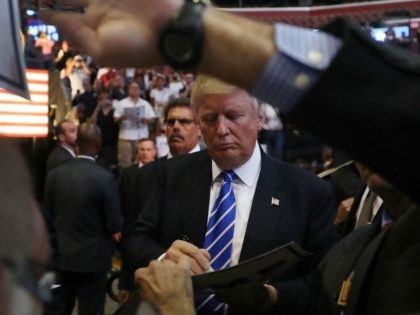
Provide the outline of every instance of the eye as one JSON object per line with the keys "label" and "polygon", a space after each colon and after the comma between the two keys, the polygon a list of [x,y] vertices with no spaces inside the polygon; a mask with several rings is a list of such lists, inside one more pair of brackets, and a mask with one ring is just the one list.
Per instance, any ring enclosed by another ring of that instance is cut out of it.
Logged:
{"label": "eye", "polygon": [[226,118],[232,121],[234,121],[244,116],[244,114],[242,113],[228,113],[227,115],[226,113]]}
{"label": "eye", "polygon": [[201,116],[201,122],[205,124],[214,124],[217,120],[217,115],[215,114],[206,114]]}

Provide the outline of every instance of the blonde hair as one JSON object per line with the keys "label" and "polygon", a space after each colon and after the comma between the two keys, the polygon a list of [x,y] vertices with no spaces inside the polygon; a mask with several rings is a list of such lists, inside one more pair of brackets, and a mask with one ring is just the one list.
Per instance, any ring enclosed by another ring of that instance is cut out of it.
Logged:
{"label": "blonde hair", "polygon": [[194,108],[197,109],[200,103],[199,98],[206,94],[228,94],[236,90],[247,94],[249,97],[254,109],[258,111],[258,100],[246,91],[238,87],[225,82],[215,78],[215,77],[204,75],[199,75],[193,84],[191,92],[191,103]]}

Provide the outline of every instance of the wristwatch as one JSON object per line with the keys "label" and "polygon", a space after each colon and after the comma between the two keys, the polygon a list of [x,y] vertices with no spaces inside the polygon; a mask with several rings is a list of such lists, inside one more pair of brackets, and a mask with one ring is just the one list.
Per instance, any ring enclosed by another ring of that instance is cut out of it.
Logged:
{"label": "wristwatch", "polygon": [[206,7],[205,1],[201,0],[186,0],[180,9],[178,15],[164,26],[159,38],[159,49],[166,62],[175,69],[191,69],[198,65],[202,57],[202,54],[204,42],[204,30],[202,18],[203,12]]}

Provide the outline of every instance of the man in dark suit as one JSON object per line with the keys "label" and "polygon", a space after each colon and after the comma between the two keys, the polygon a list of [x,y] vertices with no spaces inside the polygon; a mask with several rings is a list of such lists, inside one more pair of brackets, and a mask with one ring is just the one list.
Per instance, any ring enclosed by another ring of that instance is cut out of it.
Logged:
{"label": "man in dark suit", "polygon": [[78,157],[49,173],[47,177],[45,193],[45,207],[53,216],[57,233],[59,257],[59,266],[63,296],[65,300],[65,314],[71,314],[76,300],[78,304],[78,313],[86,315],[101,315],[104,311],[106,278],[110,265],[113,248],[112,239],[118,241],[121,236],[122,222],[116,181],[114,175],[96,164],[94,158],[99,153],[101,142],[100,128],[91,124],[82,124],[79,129],[79,134],[77,142]]}
{"label": "man in dark suit", "polygon": [[[192,274],[199,274],[209,269],[211,263],[203,245],[209,211],[215,202],[221,184],[217,176],[224,170],[233,170],[238,178],[233,183],[236,205],[231,264],[250,258],[293,240],[309,251],[315,253],[314,262],[320,259],[335,241],[335,232],[332,221],[335,210],[335,204],[330,185],[301,169],[271,158],[262,153],[257,143],[257,135],[261,125],[257,101],[243,90],[203,76],[194,84],[192,104],[198,115],[201,129],[208,150],[172,159],[163,164],[159,172],[155,188],[146,206],[131,232],[132,236],[127,245],[131,259],[139,266],[145,266],[152,260],[164,254],[164,259],[178,261],[181,256],[189,257]],[[305,272],[298,266],[276,281],[265,286],[257,285],[247,292],[249,296],[259,291],[264,300],[250,303],[251,299],[233,299],[228,301],[231,307],[241,313],[255,314],[278,308],[286,314],[299,314],[307,297]],[[183,236],[189,237],[190,243],[178,239]]]}
{"label": "man in dark suit", "polygon": [[72,160],[75,156],[75,150],[77,135],[77,127],[72,121],[68,120],[63,120],[57,125],[56,130],[56,135],[58,143],[54,150],[50,154],[47,160],[46,168],[47,172],[48,172],[59,166]]}
{"label": "man in dark suit", "polygon": [[121,208],[124,219],[124,230],[126,230],[131,223],[136,220],[138,215],[136,215],[138,207],[138,190],[136,184],[137,174],[142,167],[155,161],[157,151],[153,140],[149,138],[144,138],[139,140],[137,148],[136,162],[122,170],[119,180],[119,188]]}
{"label": "man in dark suit", "polygon": [[420,275],[420,250],[420,236],[418,225],[420,218],[420,209],[412,203],[408,197],[397,190],[379,175],[365,168],[363,172],[369,189],[377,193],[382,198],[386,208],[373,223],[361,227],[352,232],[344,239],[328,254],[320,265],[320,286],[317,294],[312,294],[316,307],[308,310],[308,314],[324,315],[335,314],[418,314],[420,308],[418,279]]}
{"label": "man in dark suit", "polygon": [[137,196],[134,211],[127,219],[125,223],[127,227],[132,225],[137,219],[149,198],[154,186],[159,166],[165,161],[173,157],[197,152],[201,149],[199,143],[201,132],[199,127],[196,113],[191,107],[190,98],[177,98],[170,101],[164,110],[164,119],[166,126],[166,135],[169,148],[169,154],[138,170],[136,181],[136,192]]}
{"label": "man in dark suit", "polygon": [[[166,135],[170,151],[168,155],[161,158],[141,168],[137,168],[135,184],[132,180],[124,185],[124,191],[130,192],[132,196],[131,203],[122,204],[123,211],[128,210],[124,218],[125,230],[128,230],[135,222],[148,201],[156,181],[157,171],[161,164],[165,161],[175,156],[192,153],[200,151],[199,141],[201,136],[200,128],[198,124],[197,116],[195,112],[191,107],[190,98],[175,98],[170,101],[164,110],[164,119],[166,126]],[[134,269],[129,267],[130,262],[123,255],[123,266],[119,283],[119,299],[120,303],[124,302],[128,297],[130,291],[134,288],[133,277]],[[123,244],[127,241],[123,236]],[[125,193],[121,193],[122,199]]]}

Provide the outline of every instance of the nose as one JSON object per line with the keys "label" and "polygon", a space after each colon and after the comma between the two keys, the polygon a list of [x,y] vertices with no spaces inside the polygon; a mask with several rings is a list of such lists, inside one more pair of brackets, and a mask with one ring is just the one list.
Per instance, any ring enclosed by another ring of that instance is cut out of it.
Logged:
{"label": "nose", "polygon": [[174,124],[172,128],[175,130],[179,130],[179,129],[181,125],[178,119],[175,119]]}
{"label": "nose", "polygon": [[227,123],[228,123],[227,119],[223,116],[219,116],[217,121],[216,130],[217,134],[219,137],[223,137],[229,134],[229,128]]}

